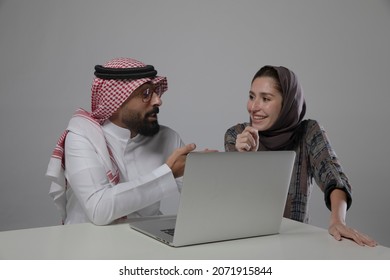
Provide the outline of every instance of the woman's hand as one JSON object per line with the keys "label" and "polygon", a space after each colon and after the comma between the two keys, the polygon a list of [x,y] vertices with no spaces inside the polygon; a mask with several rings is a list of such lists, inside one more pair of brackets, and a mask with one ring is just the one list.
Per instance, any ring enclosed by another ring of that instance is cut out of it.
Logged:
{"label": "woman's hand", "polygon": [[352,240],[361,246],[365,246],[366,245],[371,247],[375,247],[377,244],[378,246],[377,242],[368,236],[355,230],[356,229],[351,228],[340,222],[335,222],[337,223],[330,224],[328,231],[336,240],[340,241],[344,237]]}
{"label": "woman's hand", "polygon": [[257,151],[259,146],[259,140],[258,131],[254,128],[250,126],[247,126],[241,134],[237,135],[237,137],[235,146],[236,150],[240,152],[247,151]]}

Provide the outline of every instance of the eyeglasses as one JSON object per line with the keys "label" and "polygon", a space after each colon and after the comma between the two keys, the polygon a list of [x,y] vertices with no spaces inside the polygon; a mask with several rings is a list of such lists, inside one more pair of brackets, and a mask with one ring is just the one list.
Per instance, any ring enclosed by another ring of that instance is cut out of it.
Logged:
{"label": "eyeglasses", "polygon": [[154,92],[160,98],[162,97],[163,91],[161,86],[151,86],[145,89],[140,93],[140,97],[142,97],[142,101],[145,103],[149,103],[151,100]]}

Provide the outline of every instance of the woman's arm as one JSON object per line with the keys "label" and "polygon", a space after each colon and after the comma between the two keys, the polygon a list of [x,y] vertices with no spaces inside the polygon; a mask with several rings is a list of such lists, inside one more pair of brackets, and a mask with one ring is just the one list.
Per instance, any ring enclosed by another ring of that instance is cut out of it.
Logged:
{"label": "woman's arm", "polygon": [[309,156],[312,168],[313,175],[317,184],[324,192],[326,205],[331,212],[328,231],[336,240],[340,240],[344,237],[354,240],[357,244],[362,245],[374,246],[377,245],[376,241],[352,228],[346,226],[346,213],[352,201],[351,194],[351,187],[347,177],[344,173],[335,152],[332,148],[324,130],[319,125],[316,121],[312,121],[308,127],[307,138],[309,146]]}
{"label": "woman's arm", "polygon": [[338,189],[334,189],[330,195],[331,207],[331,213],[328,231],[336,240],[340,240],[344,237],[353,240],[358,244],[362,246],[367,245],[373,247],[377,245],[377,242],[365,234],[361,233],[354,229],[347,226],[345,220],[347,209],[346,195],[344,191]]}

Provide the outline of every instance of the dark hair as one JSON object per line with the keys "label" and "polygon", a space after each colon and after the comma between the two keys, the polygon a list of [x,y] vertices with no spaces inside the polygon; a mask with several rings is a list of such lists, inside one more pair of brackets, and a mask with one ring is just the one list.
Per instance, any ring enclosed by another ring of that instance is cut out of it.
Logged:
{"label": "dark hair", "polygon": [[275,82],[275,87],[281,94],[282,92],[282,88],[277,71],[271,66],[263,66],[254,76],[251,83],[257,78],[263,77],[267,77],[272,78]]}

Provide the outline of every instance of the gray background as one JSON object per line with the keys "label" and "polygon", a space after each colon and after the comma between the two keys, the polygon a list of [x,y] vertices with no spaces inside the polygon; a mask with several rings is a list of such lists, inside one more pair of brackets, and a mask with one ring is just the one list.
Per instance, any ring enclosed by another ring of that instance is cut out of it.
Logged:
{"label": "gray background", "polygon": [[[59,224],[59,215],[48,195],[49,183],[44,175],[52,149],[76,107],[90,108],[90,90],[94,64],[101,64],[114,57],[132,57],[156,66],[160,74],[168,76],[170,90],[164,97],[159,122],[170,126],[181,134],[185,142],[195,142],[200,149],[209,148],[223,150],[223,136],[228,127],[247,120],[246,104],[251,77],[264,64],[284,65],[295,71],[303,85],[308,108],[307,117],[318,120],[325,128],[332,143],[354,188],[354,201],[347,217],[348,224],[376,238],[382,245],[390,246],[389,203],[389,143],[390,98],[389,94],[390,68],[390,2],[385,0],[271,1],[193,1],[171,0],[164,1],[26,0],[0,0],[0,129],[1,133],[0,158],[0,230],[6,230],[55,225]],[[312,224],[326,228],[329,216],[320,191],[315,187],[310,205]],[[177,197],[165,203],[165,210],[174,211]]]}

